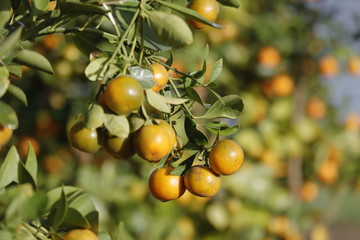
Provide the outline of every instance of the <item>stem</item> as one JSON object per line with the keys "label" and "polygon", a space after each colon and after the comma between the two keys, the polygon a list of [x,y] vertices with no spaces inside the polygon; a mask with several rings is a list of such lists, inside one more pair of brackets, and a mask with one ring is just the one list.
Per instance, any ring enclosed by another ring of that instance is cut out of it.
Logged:
{"label": "stem", "polygon": [[37,239],[40,240],[46,240],[48,239],[47,235],[46,235],[40,231],[41,230],[37,228],[32,226],[29,224],[24,222],[24,223],[21,224]]}
{"label": "stem", "polygon": [[[187,107],[185,103],[182,103],[181,105],[184,109],[185,111],[191,118],[196,119],[199,117],[194,116],[191,112],[189,108]],[[169,81],[169,82],[173,89],[175,93],[178,98],[181,98],[181,95],[178,90],[174,83],[170,78]]]}
{"label": "stem", "polygon": [[72,33],[80,32],[93,33],[99,35],[101,35],[106,38],[110,40],[119,40],[119,37],[118,37],[114,35],[97,29],[91,28],[73,27],[65,27],[61,28],[57,28],[52,31],[43,30],[39,32],[38,36],[42,36],[57,33],[61,33],[65,34]]}

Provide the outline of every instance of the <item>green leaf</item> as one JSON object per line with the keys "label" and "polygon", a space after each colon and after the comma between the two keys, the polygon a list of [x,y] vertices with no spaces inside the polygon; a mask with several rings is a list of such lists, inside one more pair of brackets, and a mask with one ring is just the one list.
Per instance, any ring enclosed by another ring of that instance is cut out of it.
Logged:
{"label": "green leaf", "polygon": [[195,159],[198,155],[198,152],[192,155],[188,158],[182,162],[172,170],[170,174],[180,176],[185,174],[186,170],[190,168],[192,166]]}
{"label": "green leaf", "polygon": [[109,132],[110,134],[118,137],[127,138],[130,132],[130,125],[128,119],[124,116],[122,115],[106,114],[104,116],[104,123],[106,128]]}
{"label": "green leaf", "polygon": [[50,0],[31,0],[31,7],[32,13],[36,16],[38,16],[44,13],[47,8],[49,1]]}
{"label": "green leaf", "polygon": [[239,0],[218,0],[219,3],[225,6],[231,7],[238,8],[240,7],[240,3]]}
{"label": "green leaf", "polygon": [[34,181],[36,185],[36,181],[38,169],[38,164],[36,155],[33,147],[30,141],[28,143],[28,152],[25,164],[25,167],[28,171],[34,180]]}
{"label": "green leaf", "polygon": [[[11,0],[1,0],[0,3],[0,31],[4,27],[11,17]],[[2,239],[1,237],[0,239]]]}
{"label": "green leaf", "polygon": [[240,125],[236,124],[230,127],[229,125],[224,122],[216,121],[213,122],[210,122],[205,124],[206,129],[212,133],[214,134],[218,134],[221,136],[226,136],[234,134],[234,133],[240,129]]}
{"label": "green leaf", "polygon": [[208,140],[206,136],[199,130],[198,131],[197,124],[193,121],[194,120],[186,116],[185,121],[185,131],[187,136],[192,143],[198,146],[203,146],[207,144],[208,142]]}
{"label": "green leaf", "polygon": [[19,99],[26,107],[28,103],[27,102],[27,98],[25,94],[22,89],[12,84],[11,83],[8,89],[8,92],[18,99]]}
{"label": "green leaf", "polygon": [[0,230],[0,239],[3,240],[13,240],[13,234],[10,232],[6,230]]}
{"label": "green leaf", "polygon": [[162,112],[169,113],[171,112],[171,110],[167,103],[163,100],[162,96],[156,93],[151,89],[146,89],[146,97],[149,104],[153,107],[157,109]]}
{"label": "green leaf", "polygon": [[10,74],[11,74],[16,77],[21,78],[22,76],[22,66],[19,64],[9,64],[6,66]]}
{"label": "green leaf", "polygon": [[106,62],[109,60],[108,57],[100,57],[91,61],[88,65],[85,70],[85,74],[87,78],[91,81],[100,81],[104,80],[105,75],[111,78],[112,76],[117,75],[115,74],[121,70],[118,67],[113,64],[109,64],[108,68],[105,68]]}
{"label": "green leaf", "polygon": [[216,80],[220,75],[222,70],[223,64],[223,60],[221,58],[214,64],[208,83],[206,84],[208,84]]}
{"label": "green leaf", "polygon": [[129,68],[130,76],[135,79],[139,81],[144,89],[148,89],[151,88],[154,84],[153,77],[153,73],[148,69],[142,68],[138,66],[134,66]]}
{"label": "green leaf", "polygon": [[10,84],[10,80],[8,79],[0,79],[0,98],[6,93]]}
{"label": "green leaf", "polygon": [[111,238],[108,232],[102,231],[98,233],[98,236],[99,240],[111,240]]}
{"label": "green leaf", "polygon": [[0,102],[0,124],[2,124],[8,126],[9,128],[16,129],[18,126],[18,119],[16,113],[13,109],[12,107],[1,101]]}
{"label": "green leaf", "polygon": [[59,199],[61,196],[63,190],[67,196],[71,196],[72,195],[83,191],[83,189],[77,187],[71,186],[61,186],[63,187],[58,187],[48,192],[47,193],[48,198],[48,202],[45,208],[47,211],[54,210],[56,207]]}
{"label": "green leaf", "polygon": [[187,102],[189,100],[184,98],[167,97],[161,95],[160,96],[166,104],[167,103],[173,105],[179,105]]}
{"label": "green leaf", "polygon": [[70,228],[90,228],[90,225],[86,218],[78,211],[76,209],[72,208],[68,208],[67,211],[67,213],[63,220],[61,224],[61,227]]}
{"label": "green leaf", "polygon": [[23,49],[14,57],[13,61],[16,63],[24,65],[34,69],[42,71],[51,74],[53,74],[53,70],[51,65],[50,63],[45,57],[38,53],[34,51]]}
{"label": "green leaf", "polygon": [[217,28],[222,28],[224,27],[220,25],[210,21],[206,18],[201,15],[197,12],[193,10],[186,7],[184,7],[178,4],[175,4],[173,3],[160,0],[155,0],[158,2],[168,7],[177,11],[186,17],[189,18],[193,19],[197,21],[208,25]]}
{"label": "green leaf", "polygon": [[73,39],[74,43],[79,50],[86,56],[90,56],[91,53],[95,52],[99,52],[101,51],[96,45],[89,41],[85,37],[82,33],[76,33],[73,37]]}
{"label": "green leaf", "polygon": [[21,27],[19,27],[7,37],[3,40],[0,43],[0,58],[4,57],[6,55],[14,49],[17,45],[19,40],[20,40],[21,34],[23,28]]}
{"label": "green leaf", "polygon": [[94,104],[90,110],[86,113],[85,118],[85,126],[90,129],[98,128],[102,126],[104,122],[104,111],[102,107],[98,104]]}
{"label": "green leaf", "polygon": [[57,206],[54,210],[54,217],[52,221],[52,226],[56,231],[58,228],[62,223],[65,218],[66,215],[68,210],[68,202],[66,194],[64,188],[62,188],[61,195],[59,201],[57,202]]}
{"label": "green leaf", "polygon": [[186,96],[202,105],[203,107],[204,105],[204,103],[197,91],[193,88],[192,87],[188,87],[184,89],[185,91]]}
{"label": "green leaf", "polygon": [[145,121],[144,119],[137,114],[133,114],[128,117],[128,118],[130,126],[130,132],[134,132],[141,128],[144,125]]}
{"label": "green leaf", "polygon": [[122,220],[119,224],[118,228],[118,232],[116,240],[134,240],[134,239],[129,233],[125,227],[125,225],[123,221]]}
{"label": "green leaf", "polygon": [[213,105],[211,107],[204,115],[203,118],[208,119],[220,118],[224,118],[235,119],[239,117],[243,109],[243,103],[240,97],[236,95],[231,95],[223,97],[221,100],[219,100]]}
{"label": "green leaf", "polygon": [[163,12],[159,11],[149,11],[149,20],[150,26],[153,31],[160,41],[172,47],[177,48],[181,48],[190,45],[193,41],[193,36],[191,31],[189,27],[183,19],[176,15]]}
{"label": "green leaf", "polygon": [[23,162],[20,161],[19,163],[18,170],[18,180],[19,184],[21,184],[30,183],[33,187],[35,189],[37,188],[35,180],[30,173],[26,168]]}
{"label": "green leaf", "polygon": [[3,163],[2,164],[0,170],[0,189],[4,187],[5,187],[12,182],[17,182],[18,180],[18,166],[20,159],[20,158],[17,151],[15,146],[12,146],[8,152]]}
{"label": "green leaf", "polygon": [[84,15],[92,15],[97,14],[104,15],[107,11],[104,10],[104,9],[97,5],[88,3],[72,2],[67,1],[67,2],[62,1],[58,1],[58,3],[61,13],[67,15],[73,15],[77,16]]}
{"label": "green leaf", "polygon": [[206,44],[203,55],[203,61],[205,62],[208,57],[209,53],[209,46],[210,45]]}
{"label": "green leaf", "polygon": [[39,217],[45,213],[44,205],[45,206],[46,206],[48,201],[48,198],[45,192],[43,191],[36,191],[33,196],[29,199],[26,205],[26,207],[24,207],[24,218],[29,221],[32,220],[39,218]]}

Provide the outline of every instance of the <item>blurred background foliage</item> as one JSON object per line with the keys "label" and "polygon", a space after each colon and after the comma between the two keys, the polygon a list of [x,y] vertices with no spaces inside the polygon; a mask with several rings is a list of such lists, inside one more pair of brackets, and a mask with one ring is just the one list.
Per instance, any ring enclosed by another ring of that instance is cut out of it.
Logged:
{"label": "blurred background foliage", "polygon": [[[22,156],[26,155],[28,140],[32,142],[41,166],[38,185],[48,190],[63,184],[84,187],[93,197],[100,214],[100,228],[108,231],[113,235],[117,234],[119,221],[125,226],[121,233],[122,239],[178,240],[195,239],[250,239],[271,240],[280,239],[293,240],[304,239],[319,240],[342,239],[354,229],[360,226],[360,212],[357,204],[360,199],[359,159],[360,155],[359,114],[355,112],[345,115],[338,114],[343,106],[333,106],[331,91],[327,87],[326,81],[336,81],[340,74],[348,74],[358,78],[360,71],[359,54],[342,40],[346,33],[342,26],[332,21],[331,14],[321,11],[322,1],[310,0],[242,0],[240,9],[221,7],[218,23],[223,25],[224,29],[212,29],[194,30],[194,45],[174,52],[174,67],[183,72],[190,72],[200,68],[202,52],[207,43],[210,47],[207,70],[221,57],[224,61],[224,67],[218,83],[220,94],[238,94],[244,100],[245,109],[239,120],[241,127],[240,131],[231,137],[244,148],[246,158],[243,166],[235,175],[223,178],[222,191],[212,199],[195,197],[186,193],[180,200],[163,203],[150,196],[147,186],[147,180],[154,167],[135,157],[126,161],[119,161],[102,151],[95,154],[85,154],[69,147],[67,140],[67,128],[74,114],[82,112],[95,93],[99,86],[86,80],[84,72],[87,62],[69,37],[61,35],[47,35],[28,45],[49,59],[55,71],[54,76],[23,68],[24,75],[22,79],[12,78],[12,82],[24,90],[28,98],[29,107],[25,107],[16,100],[8,99],[17,112],[20,124],[9,144],[1,150],[3,155],[11,144],[15,144]],[[332,36],[318,34],[319,26],[326,27]],[[212,98],[204,91],[200,94],[210,103]],[[332,86],[342,87],[340,81]]]}

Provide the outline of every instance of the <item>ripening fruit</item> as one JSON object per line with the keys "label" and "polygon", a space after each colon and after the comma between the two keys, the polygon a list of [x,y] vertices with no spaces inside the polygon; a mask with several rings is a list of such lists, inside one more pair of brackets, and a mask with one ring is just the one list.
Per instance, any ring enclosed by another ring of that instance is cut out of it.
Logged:
{"label": "ripening fruit", "polygon": [[21,138],[17,144],[17,147],[20,157],[25,157],[28,155],[29,143],[31,144],[34,150],[36,156],[38,156],[40,152],[41,149],[40,144],[37,139],[34,138],[29,136],[25,136]]}
{"label": "ripening fruit", "polygon": [[357,76],[360,75],[360,58],[358,57],[353,57],[349,59],[347,63],[347,68],[350,74]]}
{"label": "ripening fruit", "polygon": [[242,149],[240,145],[234,141],[230,140],[219,140],[214,146],[211,150],[209,156],[209,162],[211,169],[215,172],[220,175],[230,175],[236,172],[240,167],[242,163],[244,158],[244,154]]}
{"label": "ripening fruit", "polygon": [[302,186],[300,191],[301,197],[305,202],[311,202],[315,200],[318,194],[318,187],[315,182],[310,181],[306,181]]}
{"label": "ripening fruit", "polygon": [[135,154],[135,151],[133,145],[133,136],[131,133],[127,138],[123,138],[115,136],[111,136],[107,133],[104,138],[103,146],[104,148],[109,154],[118,159],[124,159],[124,160],[129,158]]}
{"label": "ripening fruit", "polygon": [[165,129],[160,126],[156,125],[147,125],[142,127],[135,133],[134,142],[134,147],[137,154],[144,159],[150,162],[158,162],[163,158],[170,152],[171,146],[171,142],[170,137],[168,133]]}
{"label": "ripening fruit", "polygon": [[271,67],[271,68],[275,67],[280,63],[281,59],[281,57],[279,51],[275,48],[271,46],[269,46],[261,48],[258,54],[258,60],[260,64],[266,67]]}
{"label": "ripening fruit", "polygon": [[75,229],[70,231],[65,234],[63,240],[99,240],[99,239],[96,234],[91,231],[92,230],[84,229]]}
{"label": "ripening fruit", "polygon": [[159,63],[154,63],[150,65],[153,71],[153,77],[154,85],[151,89],[156,92],[158,92],[165,87],[169,79],[169,75],[167,70],[164,66]]}
{"label": "ripening fruit", "polygon": [[206,166],[200,165],[196,165],[188,169],[185,174],[184,179],[185,186],[188,191],[197,196],[206,197],[211,197],[218,193],[220,189],[221,185],[221,176],[216,173],[210,168]]}
{"label": "ripening fruit", "polygon": [[337,61],[333,56],[327,55],[328,56],[324,56],[321,60],[320,58],[319,67],[319,69],[320,73],[328,77],[332,77],[336,75],[338,73],[339,69],[339,67]]}
{"label": "ripening fruit", "polygon": [[326,114],[327,108],[325,104],[322,100],[317,97],[310,98],[306,105],[306,111],[309,116],[310,117],[316,119],[322,119]]}
{"label": "ripening fruit", "polygon": [[0,124],[0,147],[4,145],[9,141],[13,134],[13,129],[7,127],[7,126]]}
{"label": "ripening fruit", "polygon": [[[210,21],[213,22],[216,20],[219,14],[219,5],[217,1],[215,0],[193,0],[186,6],[189,8],[195,11]],[[207,25],[199,22],[189,18],[187,20],[188,24],[195,28],[200,29],[207,27]]]}
{"label": "ripening fruit", "polygon": [[150,191],[154,197],[164,202],[167,201],[177,199],[183,195],[186,189],[185,188],[183,180],[183,176],[178,176],[169,174],[175,168],[171,167],[165,166],[161,168],[154,170],[150,176],[148,185]]}
{"label": "ripening fruit", "polygon": [[170,150],[168,151],[171,151],[175,146],[177,140],[177,136],[174,129],[173,128],[170,124],[163,120],[162,120],[157,124],[161,127],[168,133],[170,140],[169,144]]}
{"label": "ripening fruit", "polygon": [[319,179],[321,181],[326,184],[331,184],[335,182],[337,180],[338,176],[338,171],[339,165],[336,161],[330,160],[326,160],[322,163],[321,163],[316,171],[317,176]]}
{"label": "ripening fruit", "polygon": [[140,107],[142,103],[144,95],[142,86],[138,81],[130,77],[126,76],[121,76],[110,81],[105,90],[105,101],[108,108],[117,114],[122,115],[128,115],[132,112],[136,112]]}
{"label": "ripening fruit", "polygon": [[294,90],[294,80],[287,74],[279,74],[271,79],[270,82],[271,89],[271,93],[273,96],[284,97],[288,96],[292,94]]}
{"label": "ripening fruit", "polygon": [[81,151],[89,153],[94,153],[98,151],[100,147],[98,139],[98,135],[96,129],[90,129],[86,128],[84,121],[79,121],[72,126],[68,134],[68,137],[70,145],[75,148]]}

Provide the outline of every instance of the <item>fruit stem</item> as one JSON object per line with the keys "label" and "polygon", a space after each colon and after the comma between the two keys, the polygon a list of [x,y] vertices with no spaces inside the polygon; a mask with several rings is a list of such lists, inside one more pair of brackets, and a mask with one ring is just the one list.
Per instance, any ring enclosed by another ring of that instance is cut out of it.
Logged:
{"label": "fruit stem", "polygon": [[28,223],[24,222],[22,224],[36,239],[40,240],[44,240],[48,239],[47,235],[42,232],[40,228],[32,226]]}

